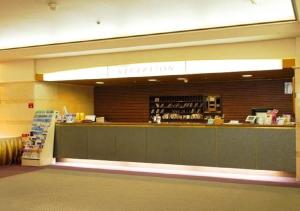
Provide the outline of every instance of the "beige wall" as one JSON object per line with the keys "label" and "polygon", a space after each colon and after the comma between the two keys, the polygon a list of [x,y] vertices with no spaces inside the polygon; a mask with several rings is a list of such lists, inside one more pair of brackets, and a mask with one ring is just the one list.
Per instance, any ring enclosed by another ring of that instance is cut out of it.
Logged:
{"label": "beige wall", "polygon": [[203,59],[242,59],[277,58],[294,58],[296,50],[296,40],[292,38],[290,39],[286,39],[263,41],[237,43],[213,45],[200,46],[176,48],[163,49],[139,51],[92,55],[85,56],[67,57],[44,59],[40,59],[36,60],[36,72],[40,74],[48,72],[62,71],[65,70],[100,66],[147,62],[184,60]]}
{"label": "beige wall", "polygon": [[34,101],[34,82],[21,82],[17,83],[0,83],[0,135],[18,135],[22,133],[27,132],[30,128],[32,118],[34,113],[34,109],[28,109],[27,104]]}
{"label": "beige wall", "polygon": [[28,103],[34,101],[34,87],[35,73],[34,60],[19,60],[21,61],[16,61],[0,63],[0,135],[18,135],[22,133],[27,132],[30,128],[32,118],[34,113],[34,109],[28,109]]}
{"label": "beige wall", "polygon": [[34,94],[35,104],[37,109],[53,109],[62,112],[65,105],[70,113],[83,112],[87,114],[94,114],[94,106],[93,99],[94,101],[93,87],[62,84],[57,83],[37,82],[34,85]]}
{"label": "beige wall", "polygon": [[[62,111],[63,106],[67,106],[69,112],[83,112],[89,114],[93,114],[94,109],[93,96],[93,87],[87,87],[41,82],[19,82],[17,83],[0,83],[0,136],[5,135],[19,135],[30,131],[32,120],[35,110],[46,109],[54,109],[60,111]],[[34,109],[27,108],[29,102],[34,102]]]}
{"label": "beige wall", "polygon": [[35,79],[35,67],[34,60],[19,60],[21,61],[17,61],[0,63],[0,83],[7,82],[15,82],[34,81]]}

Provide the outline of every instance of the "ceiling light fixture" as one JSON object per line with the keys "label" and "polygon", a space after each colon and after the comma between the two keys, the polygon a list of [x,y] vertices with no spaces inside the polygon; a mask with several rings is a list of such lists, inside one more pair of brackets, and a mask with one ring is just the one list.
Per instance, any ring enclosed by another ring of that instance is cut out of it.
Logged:
{"label": "ceiling light fixture", "polygon": [[186,78],[177,78],[177,80],[182,81],[185,83],[188,83],[188,79]]}
{"label": "ceiling light fixture", "polygon": [[148,79],[149,82],[157,82],[159,80],[155,79]]}
{"label": "ceiling light fixture", "polygon": [[245,74],[241,76],[244,78],[249,78],[254,76],[249,74]]}
{"label": "ceiling light fixture", "polygon": [[103,83],[105,82],[99,81],[97,82],[96,83],[96,84],[101,85],[105,84]]}
{"label": "ceiling light fixture", "polygon": [[48,2],[48,6],[50,10],[55,11],[57,7],[57,5],[56,1],[51,0]]}

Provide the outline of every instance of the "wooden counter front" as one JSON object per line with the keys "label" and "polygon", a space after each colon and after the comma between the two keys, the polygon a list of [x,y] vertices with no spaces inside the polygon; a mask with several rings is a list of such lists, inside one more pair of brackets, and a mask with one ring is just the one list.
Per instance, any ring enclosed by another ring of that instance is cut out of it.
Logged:
{"label": "wooden counter front", "polygon": [[295,172],[295,127],[275,126],[233,125],[212,126],[196,124],[156,124],[104,123],[106,124],[94,123],[90,124],[56,124],[55,153],[55,158],[69,158],[102,160],[123,161],[176,164],[252,169],[277,170]]}

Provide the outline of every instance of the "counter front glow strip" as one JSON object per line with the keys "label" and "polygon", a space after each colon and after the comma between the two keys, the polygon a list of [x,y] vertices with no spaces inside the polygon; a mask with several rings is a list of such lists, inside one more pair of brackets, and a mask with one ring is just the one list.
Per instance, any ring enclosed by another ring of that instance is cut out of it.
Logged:
{"label": "counter front glow strip", "polygon": [[249,180],[256,181],[265,181],[287,183],[295,182],[295,177],[283,176],[284,172],[263,170],[238,169],[228,168],[215,167],[193,166],[166,164],[144,163],[117,161],[92,160],[80,159],[70,159],[64,158],[54,164],[55,166],[74,167],[94,169],[112,170],[119,171],[137,172],[150,173],[156,173],[161,174],[190,176],[209,177],[229,179]]}
{"label": "counter front glow strip", "polygon": [[159,76],[182,75],[194,74],[215,73],[235,72],[254,71],[261,71],[282,69],[282,59],[255,59],[253,60],[198,60],[188,61],[166,62],[143,63],[135,64],[122,65],[97,67],[74,70],[70,70],[44,74],[44,81],[82,80],[91,79],[108,79],[119,78],[140,77]]}

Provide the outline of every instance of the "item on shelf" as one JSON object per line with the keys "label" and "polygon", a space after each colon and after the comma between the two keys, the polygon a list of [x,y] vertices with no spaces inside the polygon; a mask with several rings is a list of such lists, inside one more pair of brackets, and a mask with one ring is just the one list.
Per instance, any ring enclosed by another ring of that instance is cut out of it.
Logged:
{"label": "item on shelf", "polygon": [[96,115],[86,115],[84,121],[85,122],[95,122],[96,120]]}
{"label": "item on shelf", "polygon": [[231,120],[227,123],[232,124],[239,124],[239,120]]}
{"label": "item on shelf", "polygon": [[278,110],[276,109],[271,110],[267,111],[267,115],[271,116],[271,124],[276,124],[276,120],[278,112]]}
{"label": "item on shelf", "polygon": [[285,124],[290,124],[291,122],[291,115],[289,114],[283,114],[282,117],[285,118]]}
{"label": "item on shelf", "polygon": [[246,122],[253,124],[254,124],[257,118],[257,116],[249,115],[248,115],[245,121]]}
{"label": "item on shelf", "polygon": [[74,123],[76,119],[76,114],[65,114],[66,119],[66,123]]}
{"label": "item on shelf", "polygon": [[56,117],[56,122],[59,123],[63,122],[63,117],[58,111]]}
{"label": "item on shelf", "polygon": [[215,117],[214,122],[215,125],[221,125],[225,122],[224,121],[221,117],[216,116],[218,117]]}
{"label": "item on shelf", "polygon": [[76,122],[80,122],[84,120],[85,118],[85,114],[83,113],[76,113],[76,117],[75,118]]}
{"label": "item on shelf", "polygon": [[198,120],[203,119],[203,115],[199,114],[192,114],[191,116],[191,120],[192,119]]}
{"label": "item on shelf", "polygon": [[256,121],[257,124],[261,125],[265,124],[265,118],[257,116]]}
{"label": "item on shelf", "polygon": [[277,117],[276,122],[277,125],[285,125],[286,118],[284,117]]}
{"label": "item on shelf", "polygon": [[96,120],[97,123],[104,123],[105,121],[105,117],[97,117]]}
{"label": "item on shelf", "polygon": [[156,118],[156,123],[160,124],[161,122],[161,116],[158,115]]}
{"label": "item on shelf", "polygon": [[264,124],[269,125],[273,124],[272,123],[272,115],[268,114],[267,114]]}
{"label": "item on shelf", "polygon": [[207,124],[209,125],[213,125],[214,123],[214,119],[210,117],[207,119]]}
{"label": "item on shelf", "polygon": [[166,113],[162,115],[162,119],[169,119],[169,113]]}

